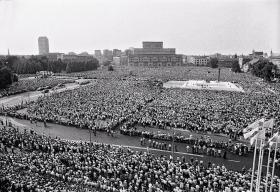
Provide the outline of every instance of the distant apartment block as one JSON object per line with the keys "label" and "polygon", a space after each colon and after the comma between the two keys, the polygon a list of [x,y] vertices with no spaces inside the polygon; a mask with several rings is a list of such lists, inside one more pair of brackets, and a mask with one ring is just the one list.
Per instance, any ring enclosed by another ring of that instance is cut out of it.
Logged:
{"label": "distant apartment block", "polygon": [[103,56],[104,60],[111,61],[113,61],[113,51],[111,50],[106,49],[104,50],[103,51]]}
{"label": "distant apartment block", "polygon": [[188,62],[191,63],[196,66],[207,66],[207,65],[209,61],[209,57],[205,56],[191,56],[188,58]]}
{"label": "distant apartment block", "polygon": [[83,54],[78,54],[80,55],[72,54],[62,54],[57,58],[63,61],[72,62],[84,62],[93,60],[94,58],[93,56],[88,54],[89,55]]}
{"label": "distant apartment block", "polygon": [[113,57],[120,57],[122,53],[122,51],[118,49],[113,49]]}
{"label": "distant apartment block", "polygon": [[47,37],[43,36],[42,36],[38,38],[38,45],[39,51],[39,55],[45,55],[49,53],[49,42]]}

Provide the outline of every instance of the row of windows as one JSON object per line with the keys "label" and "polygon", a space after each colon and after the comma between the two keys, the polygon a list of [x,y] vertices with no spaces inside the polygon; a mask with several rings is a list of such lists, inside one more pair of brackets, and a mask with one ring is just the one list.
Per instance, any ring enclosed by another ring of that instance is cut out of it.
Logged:
{"label": "row of windows", "polygon": [[131,60],[129,61],[134,62],[158,62],[156,61],[169,62],[167,61],[176,62],[181,61],[181,58],[179,57],[159,57],[161,58],[157,57],[134,57],[129,59]]}
{"label": "row of windows", "polygon": [[134,66],[138,66],[136,67],[141,66],[148,66],[152,67],[163,66],[180,66],[181,64],[180,62],[176,62],[170,63],[172,62],[158,63],[142,63],[134,62],[136,63],[130,62],[129,65]]}

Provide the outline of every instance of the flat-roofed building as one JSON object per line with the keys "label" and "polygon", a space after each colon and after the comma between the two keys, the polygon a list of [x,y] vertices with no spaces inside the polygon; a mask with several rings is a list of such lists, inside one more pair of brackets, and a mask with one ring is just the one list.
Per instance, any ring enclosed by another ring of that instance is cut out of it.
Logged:
{"label": "flat-roofed building", "polygon": [[128,64],[129,66],[133,66],[142,67],[140,66],[147,67],[154,67],[175,66],[181,66],[182,64],[182,55],[177,55],[176,53],[176,49],[174,48],[163,48],[163,42],[149,42],[145,41],[144,43],[143,41],[143,48],[135,48],[131,49],[131,54],[128,55]]}
{"label": "flat-roofed building", "polygon": [[190,56],[188,61],[194,65],[197,66],[207,66],[207,65],[209,61],[209,57],[207,56]]}
{"label": "flat-roofed building", "polygon": [[43,36],[42,36],[38,38],[38,45],[39,51],[39,55],[45,55],[49,53],[49,41],[47,37]]}

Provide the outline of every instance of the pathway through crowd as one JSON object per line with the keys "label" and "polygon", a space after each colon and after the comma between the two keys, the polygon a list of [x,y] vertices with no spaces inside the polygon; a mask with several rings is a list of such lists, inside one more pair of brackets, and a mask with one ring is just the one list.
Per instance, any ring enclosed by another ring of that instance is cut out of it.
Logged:
{"label": "pathway through crowd", "polygon": [[[89,142],[90,140],[93,142],[108,144],[119,146],[128,147],[135,150],[144,151],[148,150],[152,153],[159,155],[164,155],[168,157],[172,156],[172,151],[169,151],[152,148],[148,148],[148,146],[141,146],[139,137],[133,137],[124,135],[117,133],[113,137],[108,135],[104,132],[97,132],[97,136],[94,136],[94,133],[90,134],[89,130],[55,124],[48,123],[46,128],[44,128],[43,123],[39,122],[37,123],[37,127],[34,123],[32,124],[27,120],[18,119],[9,117],[7,117],[8,121],[11,121],[13,125],[23,131],[24,129],[36,131],[39,134],[48,135],[52,137],[58,137],[62,139],[76,141],[85,141]],[[225,165],[227,168],[235,170],[240,171],[244,168],[248,170],[252,167],[253,154],[251,153],[247,156],[239,156],[228,152],[227,159],[219,157],[208,156],[204,154],[194,154],[186,152],[186,144],[180,143],[175,142],[178,150],[174,154],[174,158],[181,158],[184,156],[187,160],[192,158],[201,161],[206,162],[210,162],[214,163],[218,165]],[[264,157],[263,170],[265,173],[267,162],[267,157]],[[279,175],[280,171],[276,168],[276,174]],[[0,116],[0,118],[5,120],[5,116]],[[171,142],[166,141],[167,144],[170,144]]]}

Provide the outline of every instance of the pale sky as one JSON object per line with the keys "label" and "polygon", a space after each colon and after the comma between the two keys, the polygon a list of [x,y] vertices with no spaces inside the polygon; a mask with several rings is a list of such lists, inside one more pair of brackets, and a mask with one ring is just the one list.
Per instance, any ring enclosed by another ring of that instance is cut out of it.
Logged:
{"label": "pale sky", "polygon": [[166,48],[175,48],[178,54],[212,54],[217,52],[227,54],[249,54],[253,49],[268,52],[272,49],[275,52],[280,52],[280,0],[155,0],[0,0],[0,54],[6,54],[9,47],[11,54],[38,54],[38,45],[37,40],[39,36],[48,36],[51,52],[62,52],[67,53],[71,51],[78,53],[85,51],[93,53],[95,49],[110,49],[117,48],[123,50],[130,47],[142,47],[142,41],[163,41]]}

